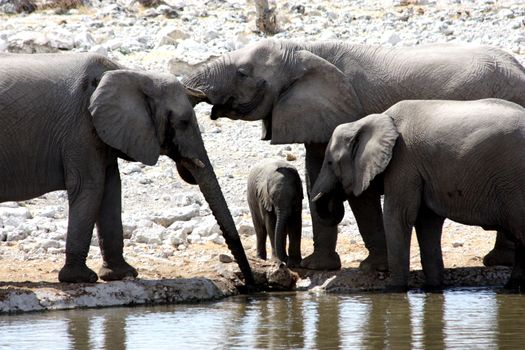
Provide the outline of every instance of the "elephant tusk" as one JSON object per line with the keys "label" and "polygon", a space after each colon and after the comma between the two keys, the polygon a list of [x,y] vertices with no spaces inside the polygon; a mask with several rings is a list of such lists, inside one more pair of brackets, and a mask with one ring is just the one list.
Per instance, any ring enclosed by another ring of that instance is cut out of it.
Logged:
{"label": "elephant tusk", "polygon": [[319,200],[324,194],[323,192],[319,192],[312,200],[312,202],[315,202]]}

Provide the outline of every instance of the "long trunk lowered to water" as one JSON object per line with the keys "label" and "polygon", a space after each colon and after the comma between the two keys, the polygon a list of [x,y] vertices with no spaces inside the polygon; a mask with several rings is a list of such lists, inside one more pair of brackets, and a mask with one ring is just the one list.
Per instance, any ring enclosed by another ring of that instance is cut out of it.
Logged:
{"label": "long trunk lowered to water", "polygon": [[248,261],[232,217],[212,167],[208,159],[203,160],[206,166],[203,168],[192,167],[191,171],[200,189],[209,205],[212,212],[222,232],[227,245],[235,259],[244,277],[246,285],[254,285],[254,280],[251,268]]}

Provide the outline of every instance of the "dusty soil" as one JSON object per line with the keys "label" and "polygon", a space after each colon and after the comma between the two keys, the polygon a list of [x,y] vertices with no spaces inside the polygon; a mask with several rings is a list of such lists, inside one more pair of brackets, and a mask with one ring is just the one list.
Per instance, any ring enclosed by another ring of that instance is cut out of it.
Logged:
{"label": "dusty soil", "polygon": [[[175,251],[174,255],[163,258],[155,257],[163,247],[149,246],[145,244],[136,244],[141,249],[125,248],[125,255],[129,263],[138,268],[140,279],[165,279],[199,277],[217,278],[224,269],[224,263],[219,262],[219,255],[229,253],[225,246],[209,242],[205,244],[193,244],[183,251]],[[482,267],[482,257],[493,247],[496,232],[488,232],[476,227],[469,227],[449,222],[444,230],[442,247],[444,255],[445,268],[464,267]],[[27,260],[20,258],[20,253],[15,242],[2,242],[0,249],[2,253],[0,268],[0,281],[7,282],[57,282],[57,276],[65,258],[63,254],[51,255],[43,259],[33,260]],[[359,264],[367,255],[367,251],[362,241],[357,233],[342,232],[339,236],[337,250],[341,257],[343,268],[357,268]],[[416,239],[414,234],[411,249],[411,270],[420,269],[419,252]],[[242,240],[249,257],[255,258],[255,236],[243,236]],[[302,253],[304,257],[313,251],[313,243],[311,239],[302,239]],[[101,259],[88,258],[87,265],[97,271],[101,264]],[[92,250],[98,248],[91,246]]]}

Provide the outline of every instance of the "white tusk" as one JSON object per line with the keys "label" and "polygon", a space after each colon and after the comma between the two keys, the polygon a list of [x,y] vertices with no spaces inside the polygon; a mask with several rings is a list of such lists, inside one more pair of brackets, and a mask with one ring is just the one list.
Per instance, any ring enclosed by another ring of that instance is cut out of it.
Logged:
{"label": "white tusk", "polygon": [[325,193],[321,192],[317,194],[312,200],[312,202],[315,202],[321,198],[324,194]]}

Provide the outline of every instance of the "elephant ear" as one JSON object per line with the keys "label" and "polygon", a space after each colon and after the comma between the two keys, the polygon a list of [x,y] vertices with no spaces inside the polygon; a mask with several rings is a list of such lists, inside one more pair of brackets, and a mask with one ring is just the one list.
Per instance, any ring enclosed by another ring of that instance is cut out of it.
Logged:
{"label": "elephant ear", "polygon": [[147,165],[154,165],[157,161],[160,154],[160,143],[157,136],[153,112],[151,107],[154,84],[153,80],[143,73],[127,70],[116,70],[105,72],[98,86],[92,95],[90,101],[89,110],[93,118],[93,122],[97,133],[104,143],[123,152],[130,157]]}
{"label": "elephant ear", "polygon": [[355,196],[358,196],[369,187],[370,183],[376,176],[384,171],[388,165],[392,157],[394,147],[399,134],[391,117],[385,114],[372,114],[358,121],[359,127],[355,135],[346,142],[352,158],[352,167],[351,171],[352,177],[352,190]]}
{"label": "elephant ear", "polygon": [[294,53],[293,66],[296,70],[290,86],[277,102],[272,112],[272,122],[266,126],[271,126],[272,144],[293,143],[327,143],[335,127],[341,124],[355,121],[364,115],[358,98],[352,86],[342,71],[326,60],[308,51],[301,50]]}

